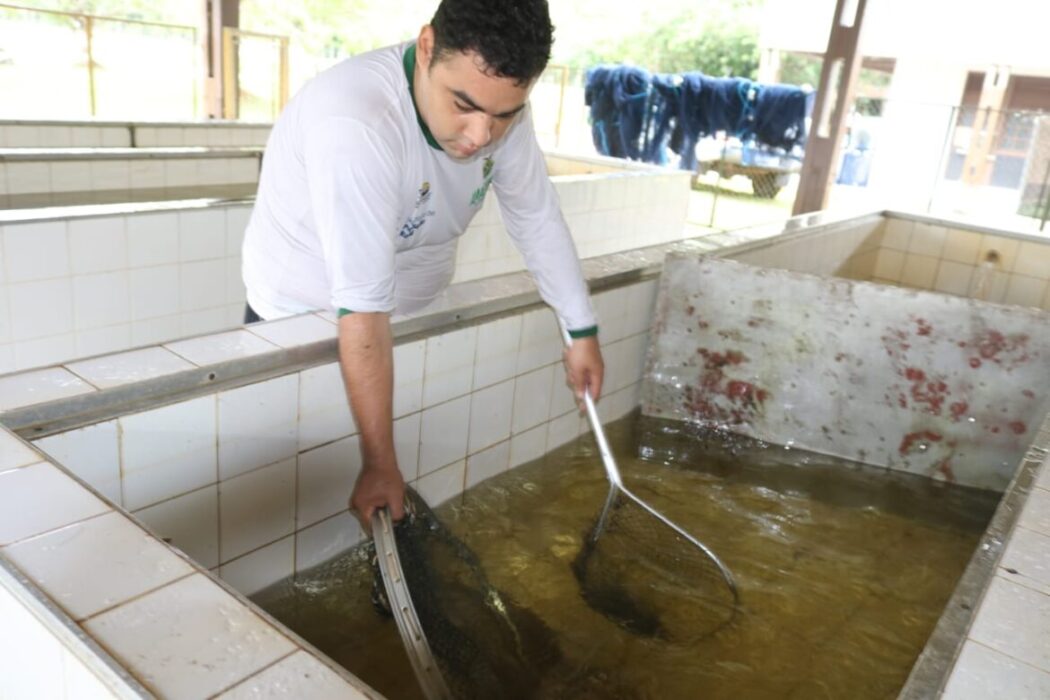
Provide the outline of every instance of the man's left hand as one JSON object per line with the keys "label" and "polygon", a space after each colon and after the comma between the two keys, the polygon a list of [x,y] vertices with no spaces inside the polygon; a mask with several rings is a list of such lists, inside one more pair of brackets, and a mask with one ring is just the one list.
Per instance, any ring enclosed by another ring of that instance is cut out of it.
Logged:
{"label": "man's left hand", "polygon": [[597,336],[573,339],[571,346],[564,351],[563,358],[566,370],[567,382],[574,392],[578,405],[582,412],[584,391],[588,390],[594,402],[600,398],[604,371],[604,365]]}

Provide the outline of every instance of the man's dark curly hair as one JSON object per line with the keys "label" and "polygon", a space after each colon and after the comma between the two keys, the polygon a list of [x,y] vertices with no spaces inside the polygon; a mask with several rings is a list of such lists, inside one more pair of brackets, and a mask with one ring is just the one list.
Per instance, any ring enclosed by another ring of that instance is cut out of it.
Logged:
{"label": "man's dark curly hair", "polygon": [[435,38],[433,61],[438,61],[451,52],[472,51],[478,53],[491,74],[515,79],[519,85],[524,85],[541,74],[549,60],[553,36],[547,0],[442,0],[431,22]]}

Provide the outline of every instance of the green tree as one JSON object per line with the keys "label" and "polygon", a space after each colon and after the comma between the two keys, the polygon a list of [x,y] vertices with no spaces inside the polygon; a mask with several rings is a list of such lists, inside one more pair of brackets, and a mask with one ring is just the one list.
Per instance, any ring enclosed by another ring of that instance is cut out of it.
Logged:
{"label": "green tree", "polygon": [[729,3],[709,2],[698,7],[684,11],[669,21],[664,21],[654,29],[599,43],[579,53],[572,62],[576,67],[587,67],[600,63],[631,63],[655,72],[676,72],[699,71],[712,76],[755,77],[759,63],[757,10],[761,3],[757,0],[737,0]]}

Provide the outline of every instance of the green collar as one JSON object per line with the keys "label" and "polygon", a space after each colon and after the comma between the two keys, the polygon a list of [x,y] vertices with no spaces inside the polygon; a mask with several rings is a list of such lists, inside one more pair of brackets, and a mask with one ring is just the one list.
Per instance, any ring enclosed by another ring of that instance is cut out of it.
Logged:
{"label": "green collar", "polygon": [[432,134],[428,127],[423,120],[416,105],[413,82],[416,53],[416,44],[412,43],[405,51],[403,59],[403,63],[410,95],[419,125],[428,144],[433,148],[439,150],[443,150]]}

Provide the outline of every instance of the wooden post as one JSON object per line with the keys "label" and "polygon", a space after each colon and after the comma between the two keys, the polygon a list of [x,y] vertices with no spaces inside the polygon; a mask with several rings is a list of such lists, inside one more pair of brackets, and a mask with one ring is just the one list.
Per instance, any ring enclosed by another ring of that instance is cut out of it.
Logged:
{"label": "wooden post", "polygon": [[290,88],[289,65],[289,39],[281,36],[279,44],[279,86],[278,103],[275,108],[273,115],[274,121],[288,102]]}
{"label": "wooden post", "polygon": [[[203,56],[203,101],[205,108],[205,116],[209,118],[222,118],[227,110],[224,104],[229,88],[225,83],[226,74],[224,60],[225,39],[223,29],[227,27],[235,29],[239,27],[239,0],[202,0],[202,23],[204,30],[201,34],[201,49]],[[234,86],[234,95],[236,95],[236,86]]]}
{"label": "wooden post", "polygon": [[92,117],[97,116],[97,91],[96,86],[95,63],[93,49],[93,34],[94,24],[92,16],[82,16],[86,37],[86,45],[87,67],[90,108],[90,113]]}
{"label": "wooden post", "polygon": [[793,215],[822,210],[826,207],[846,124],[846,115],[852,101],[861,63],[861,56],[858,49],[867,0],[837,0],[834,20],[826,49],[808,137],[798,191],[793,210]]}
{"label": "wooden post", "polygon": [[1005,105],[1010,73],[1009,68],[1001,66],[993,66],[986,72],[972,128],[970,142],[962,173],[962,181],[967,184],[980,185],[987,184],[994,162],[993,149],[996,144],[1000,123]]}
{"label": "wooden post", "polygon": [[237,119],[239,115],[239,84],[238,77],[239,73],[238,66],[239,57],[237,49],[238,33],[236,29],[225,27],[222,30],[222,84],[223,88],[222,107],[222,115],[224,119],[231,120]]}

